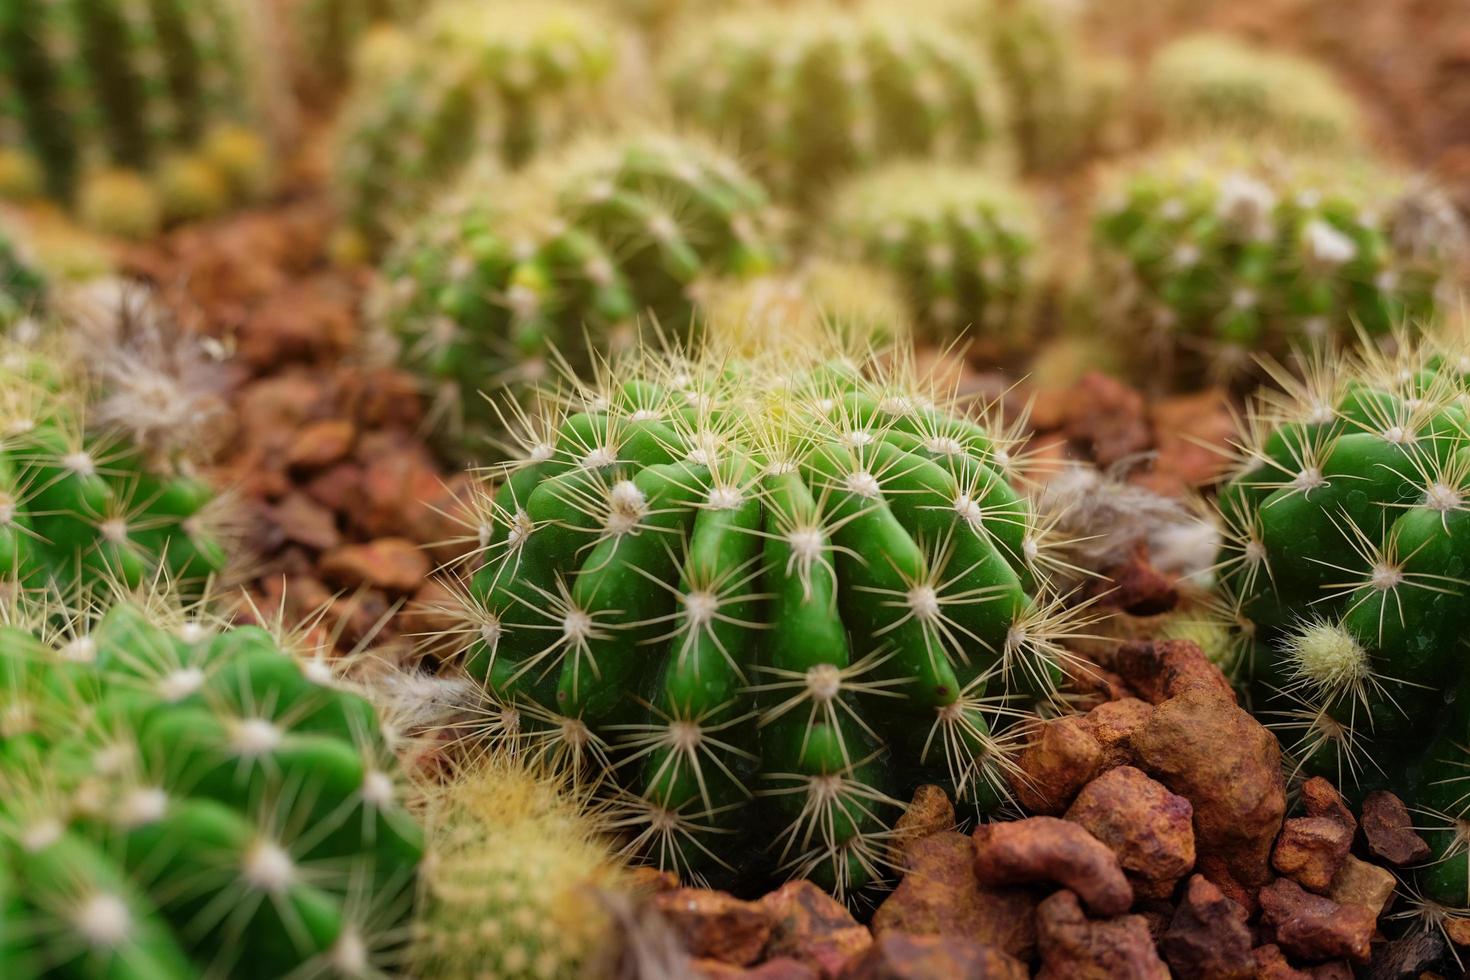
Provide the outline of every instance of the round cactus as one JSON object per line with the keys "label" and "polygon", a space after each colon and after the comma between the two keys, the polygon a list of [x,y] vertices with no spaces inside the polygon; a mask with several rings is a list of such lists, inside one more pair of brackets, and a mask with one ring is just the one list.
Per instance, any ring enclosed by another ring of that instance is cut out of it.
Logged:
{"label": "round cactus", "polygon": [[983,336],[1014,336],[1028,328],[1038,275],[1035,254],[1040,236],[1038,212],[1025,189],[980,171],[932,165],[900,164],[852,181],[837,192],[829,217],[830,235],[837,245],[890,270],[905,287],[917,323],[932,339],[951,340],[968,328]]}
{"label": "round cactus", "polygon": [[[143,4],[103,0],[23,0],[0,7],[0,140],[9,151],[30,156],[54,198],[85,202],[84,214],[97,220],[124,219],[100,230],[143,235],[155,229],[159,217],[187,217],[204,205],[219,206],[215,186],[230,187],[226,174],[203,179],[201,168],[213,169],[202,149],[216,128],[251,122],[260,109],[247,57],[250,33],[243,9],[231,0],[161,0]],[[167,163],[170,178],[157,185],[151,179]],[[123,175],[132,175],[139,183],[124,188]],[[124,201],[111,202],[113,193],[125,194]],[[208,183],[211,193],[201,195],[201,183]]]}
{"label": "round cactus", "polygon": [[263,628],[232,628],[157,597],[114,604],[101,615],[68,615],[20,599],[10,606],[0,631],[0,797],[0,880],[6,885],[6,942],[0,946],[0,973],[17,980],[72,975],[164,978],[311,975],[369,976],[400,955],[422,846],[420,831],[399,802],[399,778],[391,749],[369,702],[333,684],[323,661],[299,659]]}
{"label": "round cactus", "polygon": [[618,26],[592,9],[560,0],[526,6],[502,0],[460,0],[433,8],[393,57],[395,67],[362,79],[347,108],[337,166],[341,206],[348,225],[370,250],[381,245],[397,223],[413,217],[421,206],[474,159],[511,168],[524,164],[539,148],[556,143],[627,95],[618,70],[627,53]]}
{"label": "round cactus", "polygon": [[489,423],[497,416],[477,392],[546,377],[553,348],[573,367],[586,368],[593,354],[632,343],[637,318],[648,314],[668,329],[683,333],[691,325],[691,287],[700,279],[763,273],[779,260],[764,190],[729,159],[697,142],[656,134],[583,142],[504,181],[469,180],[394,251],[385,264],[382,318],[399,338],[407,362],[426,377],[456,414],[471,423]]}
{"label": "round cactus", "polygon": [[408,23],[430,4],[426,0],[303,0],[292,5],[289,26],[297,69],[309,86],[319,90],[332,90],[346,81],[351,73],[353,54],[359,43],[374,27]]}
{"label": "round cactus", "polygon": [[1399,324],[1431,318],[1465,254],[1466,232],[1453,206],[1430,186],[1396,177],[1368,164],[1277,152],[1248,144],[1220,143],[1172,150],[1128,164],[1112,177],[1094,224],[1094,285],[1105,319],[1130,332],[1151,331],[1157,352],[1188,355],[1222,377],[1238,372],[1256,353],[1283,353],[1293,342],[1345,335],[1355,326],[1377,336]]}
{"label": "round cactus", "polygon": [[808,204],[838,178],[887,159],[924,156],[972,160],[991,155],[1005,143],[1005,120],[999,104],[1000,92],[983,52],[953,37],[944,25],[877,10],[848,11],[820,4],[787,10],[760,10],[728,15],[689,28],[668,53],[665,75],[678,117],[733,142],[748,154],[781,197]]}
{"label": "round cactus", "polygon": [[1169,135],[1230,133],[1250,137],[1265,137],[1306,147],[1360,143],[1364,127],[1354,99],[1325,68],[1296,56],[1260,48],[1228,34],[1199,34],[1179,38],[1157,51],[1146,72],[1146,87],[1151,109]]}
{"label": "round cactus", "polygon": [[652,355],[607,374],[563,415],[544,420],[522,459],[506,462],[482,488],[480,565],[465,588],[463,666],[490,692],[492,732],[614,794],[616,824],[633,835],[633,848],[665,868],[696,876],[810,875],[844,896],[883,875],[885,822],[917,782],[942,781],[956,797],[987,813],[1007,798],[1015,745],[1033,712],[1052,704],[1069,656],[1060,641],[1076,623],[1039,571],[1051,556],[1025,499],[1009,482],[1018,465],[1012,438],[934,398],[897,368],[868,379],[853,361],[813,359],[813,344],[797,344],[806,354],[744,359],[712,351],[696,361]]}

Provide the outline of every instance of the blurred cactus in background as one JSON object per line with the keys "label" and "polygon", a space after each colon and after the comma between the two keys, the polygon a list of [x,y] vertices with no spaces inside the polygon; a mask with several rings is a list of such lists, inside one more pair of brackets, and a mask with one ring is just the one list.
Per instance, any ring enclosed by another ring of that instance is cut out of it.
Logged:
{"label": "blurred cactus in background", "polygon": [[334,91],[350,78],[357,48],[374,29],[408,23],[422,11],[432,6],[431,0],[298,0],[288,6],[289,29],[294,47],[293,56],[306,84],[318,92]]}

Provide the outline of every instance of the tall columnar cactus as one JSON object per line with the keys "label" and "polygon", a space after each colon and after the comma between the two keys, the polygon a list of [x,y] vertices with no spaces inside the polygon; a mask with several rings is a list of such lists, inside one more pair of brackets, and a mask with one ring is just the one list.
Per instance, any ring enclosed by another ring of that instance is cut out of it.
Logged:
{"label": "tall columnar cactus", "polygon": [[1432,901],[1470,912],[1470,798],[1465,781],[1470,765],[1470,679],[1464,642],[1470,622],[1470,426],[1466,420],[1470,351],[1465,342],[1413,344],[1405,338],[1401,355],[1325,360],[1292,395],[1263,398],[1241,445],[1241,465],[1218,499],[1227,541],[1220,563],[1221,587],[1233,606],[1236,634],[1250,654],[1248,676],[1255,707],[1278,731],[1300,774],[1328,774],[1352,796],[1386,785],[1401,795],[1415,811],[1435,856],[1415,874],[1418,889]]}
{"label": "tall columnar cactus", "polygon": [[1217,134],[1223,131],[1246,137],[1264,137],[1308,147],[1357,144],[1364,138],[1364,124],[1354,99],[1324,67],[1303,58],[1254,46],[1243,40],[1225,34],[1199,34],[1179,38],[1157,51],[1146,72],[1146,90],[1150,109],[1162,130],[1171,135]]}
{"label": "tall columnar cactus", "polygon": [[755,162],[781,196],[804,204],[813,201],[837,178],[893,158],[935,156],[967,160],[994,155],[1007,141],[999,88],[983,51],[953,36],[946,24],[917,19],[900,11],[855,10],[819,4],[727,15],[689,28],[666,57],[665,76],[679,118],[733,142]]}
{"label": "tall columnar cactus", "polygon": [[567,138],[578,126],[608,113],[629,94],[622,73],[628,49],[618,25],[592,8],[561,0],[525,5],[506,0],[458,0],[435,7],[411,33],[394,69],[362,79],[347,108],[338,162],[338,188],[346,221],[369,250],[381,246],[396,224],[415,217],[420,207],[478,156],[482,163],[518,168],[538,150]]}
{"label": "tall columnar cactus", "polygon": [[904,284],[916,321],[933,339],[952,340],[967,328],[982,336],[1013,336],[1027,328],[1038,277],[1036,253],[1041,236],[1037,211],[1025,188],[978,170],[930,165],[900,164],[850,182],[837,192],[827,222],[836,247],[888,268]]}
{"label": "tall columnar cactus", "polygon": [[1213,143],[1173,150],[1132,162],[1113,175],[1100,200],[1094,225],[1094,289],[1105,318],[1130,334],[1151,333],[1159,353],[1188,355],[1220,376],[1237,372],[1256,353],[1282,354],[1292,342],[1347,335],[1356,326],[1376,336],[1405,321],[1418,322],[1431,316],[1446,294],[1465,257],[1466,232],[1453,206],[1432,188],[1363,163],[1284,153],[1251,144]]}
{"label": "tall columnar cactus", "polygon": [[0,6],[0,145],[31,158],[52,196],[79,201],[88,216],[117,225],[103,229],[146,234],[159,217],[186,216],[222,205],[259,187],[266,162],[260,139],[244,129],[259,116],[247,8],[232,0],[156,0],[146,3],[111,0],[15,0]]}
{"label": "tall columnar cactus", "polygon": [[496,414],[477,393],[545,378],[553,348],[574,368],[588,367],[594,354],[631,343],[639,317],[650,317],[677,335],[688,330],[692,318],[690,290],[700,279],[765,273],[778,261],[765,192],[732,161],[698,142],[657,134],[587,141],[540,162],[510,180],[469,180],[395,249],[384,266],[383,318],[400,340],[404,356],[468,422],[490,422]]}
{"label": "tall columnar cactus", "polygon": [[1010,750],[1034,712],[1052,704],[1069,658],[1060,641],[1075,624],[1039,570],[1050,555],[1024,496],[1009,482],[1017,467],[1013,440],[892,371],[813,355],[811,344],[803,355],[743,359],[712,351],[696,361],[652,355],[614,370],[534,431],[522,459],[508,461],[484,485],[477,572],[465,587],[464,668],[485,683],[493,702],[488,729],[615,795],[617,824],[634,836],[633,848],[664,867],[696,875],[810,875],[844,895],[883,875],[885,823],[917,782],[940,781],[973,808],[992,811],[1006,798],[1014,763]]}
{"label": "tall columnar cactus", "polygon": [[229,627],[157,598],[114,604],[103,613],[66,616],[20,599],[9,605],[0,633],[0,876],[5,888],[5,942],[0,943],[0,974],[15,980],[64,976],[183,978],[200,977],[375,976],[402,953],[422,843],[420,831],[400,802],[400,781],[391,747],[369,702],[335,685],[324,662],[296,657],[273,634],[256,627]]}

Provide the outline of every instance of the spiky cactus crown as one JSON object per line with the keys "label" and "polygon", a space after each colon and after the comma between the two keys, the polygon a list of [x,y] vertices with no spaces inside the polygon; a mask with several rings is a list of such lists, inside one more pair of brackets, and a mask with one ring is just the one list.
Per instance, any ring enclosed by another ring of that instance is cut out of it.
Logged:
{"label": "spiky cactus crown", "polygon": [[809,344],[803,353],[743,359],[708,353],[695,360],[645,353],[581,391],[526,439],[525,455],[492,470],[480,489],[464,596],[463,665],[490,693],[487,729],[611,794],[633,849],[664,867],[695,875],[811,875],[845,896],[883,875],[885,823],[915,781],[940,780],[958,797],[988,812],[1007,798],[1012,746],[1033,714],[1054,704],[1069,655],[1061,643],[1078,622],[1047,584],[1044,532],[1010,479],[1020,471],[1015,436],[963,412],[902,368],[815,359]]}
{"label": "spiky cactus crown", "polygon": [[1226,132],[1249,137],[1265,137],[1306,147],[1356,144],[1363,139],[1364,126],[1355,100],[1323,66],[1287,53],[1270,51],[1230,35],[1205,33],[1178,38],[1157,51],[1146,75],[1147,94],[1161,127],[1172,136]]}
{"label": "spiky cactus crown", "polygon": [[924,164],[900,164],[853,180],[837,191],[829,217],[829,234],[838,247],[889,269],[904,285],[916,320],[932,340],[953,340],[967,327],[984,336],[1014,337],[1026,331],[1039,275],[1035,253],[1041,236],[1037,211],[1024,188],[979,170]]}
{"label": "spiky cactus crown", "polygon": [[382,245],[398,223],[414,218],[418,208],[478,156],[480,163],[519,167],[539,150],[567,139],[574,129],[632,98],[631,86],[619,67],[630,56],[620,27],[594,9],[562,0],[525,5],[503,0],[457,0],[434,8],[413,31],[406,45],[394,56],[394,69],[362,79],[346,111],[337,166],[340,203],[349,226],[373,249]]}
{"label": "spiky cactus crown", "polygon": [[589,352],[629,345],[639,317],[650,317],[678,335],[688,331],[691,319],[691,288],[699,279],[762,274],[781,258],[766,195],[733,161],[696,140],[650,134],[584,141],[504,181],[469,180],[397,248],[384,265],[381,318],[400,339],[407,362],[426,376],[447,405],[473,425],[490,423],[495,416],[477,392],[546,378],[552,350],[577,369],[589,365]]}
{"label": "spiky cactus crown", "polygon": [[844,10],[840,6],[819,4],[790,10],[742,12],[690,27],[665,59],[666,82],[679,118],[736,143],[783,198],[809,204],[835,179],[887,159],[924,156],[976,159],[1005,144],[1005,124],[998,88],[983,52],[953,37],[946,26],[879,9]]}
{"label": "spiky cactus crown", "polygon": [[1456,277],[1466,254],[1466,231],[1452,205],[1430,186],[1361,162],[1282,152],[1266,146],[1225,141],[1173,149],[1134,161],[1117,170],[1102,193],[1094,228],[1094,284],[1105,318],[1124,330],[1150,332],[1158,358],[1178,358],[1222,378],[1237,374],[1258,354],[1283,355],[1292,343],[1345,336],[1356,326],[1377,336],[1400,324],[1429,320]]}
{"label": "spiky cactus crown", "polygon": [[335,684],[324,661],[300,658],[273,634],[257,627],[232,627],[158,596],[122,599],[72,614],[22,594],[6,606],[0,631],[0,879],[5,889],[6,941],[0,948],[0,969],[19,980],[65,975],[158,977],[327,975],[375,976],[402,954],[422,843],[420,831],[400,803],[400,780],[390,745],[369,702]]}
{"label": "spiky cactus crown", "polygon": [[1218,566],[1237,634],[1247,652],[1255,705],[1278,730],[1300,773],[1328,775],[1354,796],[1375,787],[1391,787],[1417,809],[1436,852],[1435,862],[1418,874],[1419,884],[1437,900],[1470,909],[1470,860],[1465,847],[1470,798],[1464,781],[1470,765],[1470,671],[1466,671],[1464,641],[1470,607],[1470,426],[1466,420],[1470,349],[1460,341],[1412,343],[1402,338],[1404,353],[1324,361],[1288,394],[1263,397],[1240,444],[1240,468],[1218,498],[1227,541]]}

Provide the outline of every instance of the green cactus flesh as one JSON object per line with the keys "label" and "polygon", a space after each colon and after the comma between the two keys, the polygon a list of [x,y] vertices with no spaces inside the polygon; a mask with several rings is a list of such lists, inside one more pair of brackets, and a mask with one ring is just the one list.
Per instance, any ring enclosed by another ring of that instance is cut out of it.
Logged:
{"label": "green cactus flesh", "polygon": [[375,26],[406,23],[428,4],[422,0],[303,0],[292,7],[293,29],[297,42],[299,57],[308,62],[304,67],[314,77],[329,85],[341,84],[350,73],[353,52],[360,40]]}
{"label": "green cactus flesh", "polygon": [[[851,362],[774,363],[711,354],[697,364],[653,355],[591,391],[484,490],[482,565],[466,588],[466,666],[501,707],[495,725],[588,781],[611,783],[635,847],[664,867],[693,874],[782,873],[811,876],[845,895],[882,874],[884,822],[915,782],[942,781],[959,799],[988,812],[1006,798],[1012,746],[1028,716],[1051,701],[1061,680],[1069,616],[1035,569],[1039,538],[1026,501],[1010,484],[1010,441],[893,375],[867,381]],[[741,844],[748,832],[770,850]]]}
{"label": "green cactus flesh", "polygon": [[0,229],[0,334],[28,316],[41,310],[47,290],[46,276],[28,260],[21,242],[4,229]]}
{"label": "green cactus flesh", "polygon": [[96,619],[56,617],[54,611],[13,604],[0,631],[0,874],[6,906],[0,973],[14,980],[44,977],[373,976],[403,940],[422,843],[419,831],[395,798],[398,779],[392,754],[369,702],[332,684],[324,663],[299,660],[258,627],[227,628],[155,599],[117,605]]}

